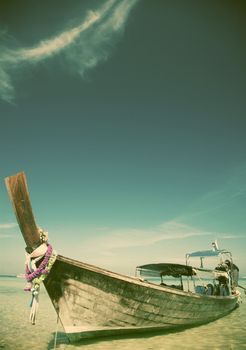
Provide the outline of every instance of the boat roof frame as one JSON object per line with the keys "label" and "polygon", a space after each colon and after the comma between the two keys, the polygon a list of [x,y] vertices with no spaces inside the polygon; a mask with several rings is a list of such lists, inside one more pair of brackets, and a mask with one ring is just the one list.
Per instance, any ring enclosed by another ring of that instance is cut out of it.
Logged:
{"label": "boat roof frame", "polygon": [[187,253],[186,256],[187,258],[192,257],[213,257],[220,256],[224,254],[229,254],[229,256],[232,256],[231,252],[227,251],[229,250],[221,249],[223,250],[216,249],[218,250],[212,250],[196,251],[191,253]]}
{"label": "boat roof frame", "polygon": [[225,260],[227,260],[222,256],[226,255],[226,258],[229,259],[232,264],[233,264],[233,261],[232,254],[230,251],[223,249],[213,249],[209,250],[197,251],[191,253],[187,253],[185,256],[186,260],[186,265],[189,266],[189,258],[200,258],[201,264],[201,271],[203,268],[203,259],[206,258],[210,258],[217,257],[221,259],[221,263],[222,262]]}
{"label": "boat roof frame", "polygon": [[177,278],[183,276],[192,276],[196,274],[192,266],[187,265],[183,264],[167,263],[153,263],[151,264],[147,264],[139,266],[136,267],[136,270],[140,272],[140,274],[147,276],[157,276],[155,277],[171,276]]}

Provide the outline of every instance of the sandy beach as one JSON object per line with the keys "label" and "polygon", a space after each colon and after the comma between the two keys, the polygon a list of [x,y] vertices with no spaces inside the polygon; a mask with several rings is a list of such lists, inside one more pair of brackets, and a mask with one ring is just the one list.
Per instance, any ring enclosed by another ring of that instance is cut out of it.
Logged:
{"label": "sandy beach", "polygon": [[[245,336],[246,326],[246,297],[242,292],[242,303],[240,307],[227,316],[214,322],[198,327],[191,328],[180,332],[164,333],[156,333],[134,337],[113,337],[87,341],[71,344],[68,341],[60,323],[57,324],[57,318],[55,312],[43,285],[40,295],[40,304],[37,324],[33,326],[29,323],[29,305],[31,297],[29,293],[23,291],[25,283],[24,279],[5,277],[0,277],[0,349],[11,350],[20,350],[30,348],[38,350],[54,349],[55,334],[57,330],[57,339],[56,348],[70,350],[74,349],[93,350],[124,350],[133,348],[136,350],[148,350],[153,349],[157,350],[188,349],[233,349],[237,350],[246,349],[246,340]],[[239,284],[246,286],[246,280],[242,279]]]}

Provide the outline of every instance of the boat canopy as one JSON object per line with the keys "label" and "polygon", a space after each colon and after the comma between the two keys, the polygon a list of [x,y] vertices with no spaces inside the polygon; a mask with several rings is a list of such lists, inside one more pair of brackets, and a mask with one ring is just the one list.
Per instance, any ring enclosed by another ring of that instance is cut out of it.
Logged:
{"label": "boat canopy", "polygon": [[220,256],[222,254],[229,254],[231,253],[225,250],[205,250],[203,251],[198,251],[190,253],[187,253],[186,256],[187,258],[192,257],[205,257]]}
{"label": "boat canopy", "polygon": [[170,276],[174,277],[189,276],[195,275],[196,273],[191,266],[179,264],[165,263],[154,263],[152,264],[148,264],[140,266],[137,267],[137,269],[140,273],[140,275],[151,276],[161,277],[162,276]]}

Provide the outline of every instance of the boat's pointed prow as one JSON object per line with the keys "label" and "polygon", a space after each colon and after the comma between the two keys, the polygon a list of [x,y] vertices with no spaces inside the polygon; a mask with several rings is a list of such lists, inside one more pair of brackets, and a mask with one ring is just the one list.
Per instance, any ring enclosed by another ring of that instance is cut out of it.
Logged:
{"label": "boat's pointed prow", "polygon": [[12,203],[17,220],[21,231],[28,248],[31,251],[37,247],[40,243],[40,237],[36,223],[34,217],[32,210],[26,179],[25,172],[20,172],[15,175],[11,176],[5,178],[5,182],[8,192],[10,199]]}

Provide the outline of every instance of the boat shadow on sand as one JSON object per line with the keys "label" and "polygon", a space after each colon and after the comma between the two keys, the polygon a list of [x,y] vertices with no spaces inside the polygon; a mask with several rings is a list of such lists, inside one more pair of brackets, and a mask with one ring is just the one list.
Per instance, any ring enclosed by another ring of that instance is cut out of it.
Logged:
{"label": "boat shadow on sand", "polygon": [[130,333],[117,335],[113,336],[104,336],[93,338],[86,338],[78,341],[70,342],[68,338],[64,332],[58,332],[56,341],[55,342],[56,334],[55,332],[52,333],[52,337],[48,344],[48,348],[46,349],[51,350],[57,348],[61,345],[65,345],[65,344],[76,347],[84,345],[97,344],[97,343],[108,342],[117,340],[130,339],[140,339],[140,338],[144,339],[151,338],[151,337],[165,335],[175,333],[179,333],[183,331],[195,327],[184,327],[184,326],[174,330],[155,330],[146,332],[146,333],[142,332],[138,334],[134,333]]}
{"label": "boat shadow on sand", "polygon": [[[129,339],[141,339],[139,338],[146,339],[151,338],[157,336],[163,336],[176,333],[177,334],[188,330],[206,325],[215,321],[212,321],[200,324],[189,326],[181,326],[175,329],[155,330],[143,332],[144,331],[137,333],[135,332],[109,336],[100,336],[92,338],[85,338],[81,340],[77,341],[70,342],[65,332],[57,332],[57,337],[55,332],[52,333],[53,336],[48,345],[48,350],[51,350],[57,348],[61,345],[68,344],[77,348],[78,346],[94,344],[118,340]],[[229,311],[228,315],[232,313]],[[55,340],[56,337],[56,342]],[[55,346],[56,343],[56,348]]]}

